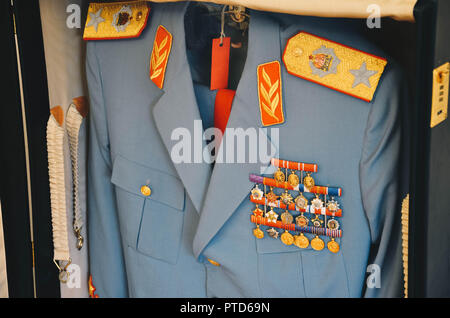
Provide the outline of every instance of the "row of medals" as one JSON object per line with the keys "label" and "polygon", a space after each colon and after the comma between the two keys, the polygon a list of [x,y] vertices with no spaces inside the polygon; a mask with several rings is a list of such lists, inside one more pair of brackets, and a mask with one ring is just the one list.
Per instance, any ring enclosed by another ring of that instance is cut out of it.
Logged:
{"label": "row of medals", "polygon": [[[265,193],[256,185],[251,193],[254,198],[262,199],[265,195],[267,202],[272,203],[279,199],[283,203],[287,205],[293,202],[300,209],[305,209],[308,205],[308,199],[301,193],[294,199],[287,190],[279,196],[273,192],[273,188],[270,186],[270,192]],[[319,251],[326,247],[324,242],[317,234],[309,243],[309,239],[301,231],[299,235],[294,236],[286,230],[282,233],[280,238],[283,244],[288,245],[293,244],[302,249],[307,248],[310,244],[313,249]],[[295,219],[296,224],[301,227],[308,227],[310,220],[314,227],[322,227],[324,222],[317,213],[314,219],[308,219],[302,211]],[[256,205],[256,209],[252,211],[255,216],[264,216],[275,223],[278,217],[272,206],[270,211],[266,213]],[[329,212],[336,212],[339,210],[339,204],[332,196],[325,204]],[[300,182],[300,178],[292,170],[287,181],[291,186],[296,187]],[[312,188],[316,183],[309,172],[303,179],[303,183],[306,188]],[[291,224],[294,220],[293,216],[286,210],[280,217],[283,224]],[[320,195],[316,194],[314,199],[311,202],[312,208],[319,209],[323,208],[324,202],[320,199]],[[327,244],[328,250],[334,253],[338,252],[340,247],[333,237]],[[339,229],[340,224],[333,216],[326,224],[327,228],[333,230]],[[274,174],[274,179],[278,182],[286,182],[285,174],[279,168]],[[253,235],[259,239],[264,238],[264,233],[260,228],[258,224],[253,231]],[[271,237],[277,239],[280,233],[273,228],[266,230]]]}

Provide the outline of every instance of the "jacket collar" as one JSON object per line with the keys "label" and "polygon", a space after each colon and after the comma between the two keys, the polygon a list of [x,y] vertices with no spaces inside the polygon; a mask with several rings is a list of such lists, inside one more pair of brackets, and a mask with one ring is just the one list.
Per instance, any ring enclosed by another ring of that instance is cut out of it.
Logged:
{"label": "jacket collar", "polygon": [[[195,95],[186,52],[184,21],[184,16],[188,3],[160,5],[156,7],[156,11],[153,27],[154,34],[158,25],[163,25],[174,37],[166,71],[162,95],[153,107],[153,114],[156,125],[165,146],[170,154],[179,140],[172,140],[172,134],[178,128],[180,132],[188,130],[191,134],[192,146],[204,148],[206,144],[204,140],[197,145],[193,142],[203,138],[196,135],[199,130],[194,130],[194,122],[198,123],[201,119]],[[201,160],[197,163],[174,163],[175,168],[196,210],[200,213],[211,173],[211,165]],[[191,149],[192,157],[197,149]],[[204,134],[201,126],[199,134]]]}
{"label": "jacket collar", "polygon": [[[280,61],[281,52],[280,41],[280,26],[267,15],[256,11],[250,11],[250,17],[247,58],[244,68],[236,93],[228,123],[227,128],[232,128],[246,130],[250,128],[256,130],[258,138],[258,147],[270,147],[277,157],[278,147],[270,139],[265,128],[262,128],[258,98],[257,81],[257,69],[258,65],[276,60]],[[263,166],[269,163],[260,161],[259,157],[256,163],[220,163],[216,163],[211,177],[194,242],[194,252],[197,258],[206,246],[246,198],[253,185],[249,180],[249,173],[260,173]],[[223,138],[221,147],[227,149],[233,136],[225,134]],[[238,144],[234,142],[235,161],[237,152],[245,149],[237,149]],[[245,150],[247,161],[249,157],[249,149],[248,144]],[[225,158],[228,150],[223,152]]]}
{"label": "jacket collar", "polygon": [[[261,163],[258,158],[256,163],[216,163],[213,171],[210,164],[201,159],[199,163],[173,163],[184,185],[189,196],[200,215],[199,225],[194,240],[194,252],[197,257],[247,196],[253,185],[248,178],[250,173],[260,173],[262,168],[267,162]],[[184,16],[188,3],[177,3],[155,8],[164,11],[153,17],[153,32],[161,24],[173,35],[172,48],[167,66],[162,97],[154,104],[153,113],[156,126],[170,155],[174,146],[178,141],[171,138],[174,130],[178,128],[186,128],[191,131],[193,143],[200,138],[194,135],[194,122],[201,119],[195,96],[186,50],[184,22]],[[267,146],[276,157],[279,149],[271,140],[266,129],[261,125],[257,86],[257,65],[277,60],[281,62],[280,26],[266,14],[251,10],[250,17],[247,58],[234,100],[227,128],[254,129],[257,133],[259,146]],[[233,137],[225,134],[222,140],[222,145],[225,150]],[[201,136],[202,142],[192,146],[193,158],[197,147],[206,148],[206,143]],[[237,152],[235,143],[235,159]],[[228,151],[224,152],[224,160]],[[248,152],[249,146],[244,150]]]}

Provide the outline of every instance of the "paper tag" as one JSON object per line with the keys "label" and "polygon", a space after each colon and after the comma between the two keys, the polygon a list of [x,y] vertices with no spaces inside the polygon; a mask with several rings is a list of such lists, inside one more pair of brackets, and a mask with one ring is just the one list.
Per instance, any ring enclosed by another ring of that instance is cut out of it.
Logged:
{"label": "paper tag", "polygon": [[210,86],[210,90],[223,89],[228,87],[230,49],[230,37],[223,37],[222,45],[220,44],[221,40],[220,38],[213,39],[212,46],[211,79]]}

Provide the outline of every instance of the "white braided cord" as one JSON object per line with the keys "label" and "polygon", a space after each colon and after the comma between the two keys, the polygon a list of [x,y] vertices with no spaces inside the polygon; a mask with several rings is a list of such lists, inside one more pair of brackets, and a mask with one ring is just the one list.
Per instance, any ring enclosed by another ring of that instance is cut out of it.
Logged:
{"label": "white braided cord", "polygon": [[50,192],[53,236],[54,252],[54,259],[68,261],[70,258],[68,238],[66,206],[65,180],[64,157],[64,144],[66,138],[64,128],[59,125],[53,115],[50,115],[47,125],[47,141],[48,161]]}
{"label": "white braided cord", "polygon": [[66,127],[69,139],[69,144],[72,167],[73,188],[74,198],[73,202],[74,214],[74,218],[73,225],[74,231],[81,229],[83,225],[83,220],[80,207],[79,194],[79,166],[78,162],[79,144],[79,133],[83,118],[76,108],[75,105],[71,104],[68,111],[66,119]]}

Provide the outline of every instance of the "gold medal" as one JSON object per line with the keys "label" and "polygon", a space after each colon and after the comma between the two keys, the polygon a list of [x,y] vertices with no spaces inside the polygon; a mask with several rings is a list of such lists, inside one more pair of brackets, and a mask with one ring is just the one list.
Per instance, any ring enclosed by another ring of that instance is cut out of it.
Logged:
{"label": "gold medal", "polygon": [[253,234],[256,238],[261,239],[264,237],[264,233],[259,227],[259,225],[256,225],[258,226],[254,229],[253,230]]}
{"label": "gold medal", "polygon": [[280,183],[285,181],[285,175],[280,169],[279,167],[278,169],[274,174],[274,178],[277,182],[281,182]]}
{"label": "gold medal", "polygon": [[294,237],[287,231],[285,231],[281,236],[281,240],[283,244],[288,245],[292,245],[294,242]]}
{"label": "gold medal", "polygon": [[303,249],[308,247],[309,245],[309,239],[302,233],[299,234],[301,235],[295,236],[294,243],[296,246]]}
{"label": "gold medal", "polygon": [[312,178],[310,173],[307,173],[307,176],[304,177],[303,182],[304,186],[309,189],[313,187],[314,187],[315,183],[314,179]]}
{"label": "gold medal", "polygon": [[325,246],[325,244],[323,240],[318,237],[317,234],[315,238],[311,240],[311,246],[314,250],[318,251],[322,250]]}
{"label": "gold medal", "polygon": [[298,176],[293,172],[295,171],[292,171],[288,178],[288,182],[291,186],[296,187],[298,184],[299,186],[300,181]]}
{"label": "gold medal", "polygon": [[327,247],[330,252],[335,253],[339,252],[340,248],[339,244],[336,242],[334,238],[332,238],[331,241],[330,240],[327,244]]}

